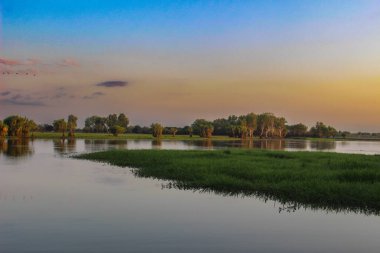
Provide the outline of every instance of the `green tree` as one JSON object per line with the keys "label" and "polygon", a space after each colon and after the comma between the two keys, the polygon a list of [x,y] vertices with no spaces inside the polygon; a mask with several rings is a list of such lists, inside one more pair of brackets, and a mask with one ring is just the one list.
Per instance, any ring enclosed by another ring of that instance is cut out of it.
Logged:
{"label": "green tree", "polygon": [[307,136],[308,128],[307,126],[301,123],[298,123],[298,124],[287,126],[288,131],[288,135],[294,137],[303,137]]}
{"label": "green tree", "polygon": [[118,122],[117,124],[122,127],[127,128],[129,124],[129,120],[127,116],[123,113],[120,113],[118,116]]}
{"label": "green tree", "polygon": [[230,135],[231,128],[230,126],[230,122],[227,120],[229,119],[221,118],[219,119],[217,119],[212,122],[214,130],[213,133],[216,135]]}
{"label": "green tree", "polygon": [[29,138],[31,134],[31,132],[33,137],[33,133],[37,128],[37,124],[32,120],[25,118],[23,120],[22,133],[22,137],[25,138]]}
{"label": "green tree", "polygon": [[106,124],[107,118],[95,115],[87,118],[86,118],[85,122],[85,126],[83,130],[84,132],[88,132],[101,133],[107,132],[107,129]]}
{"label": "green tree", "polygon": [[22,132],[24,124],[24,118],[21,117],[17,115],[13,115],[4,119],[4,123],[8,126],[8,136],[12,137],[16,137],[21,138],[22,136]]}
{"label": "green tree", "polygon": [[204,138],[211,138],[212,136],[213,130],[214,130],[212,122],[208,121],[204,119],[198,119],[193,122],[192,127],[195,133]]}
{"label": "green tree", "polygon": [[110,131],[116,126],[122,127],[126,130],[128,126],[129,122],[129,119],[122,113],[118,114],[120,115],[114,114],[109,114],[105,122],[107,127],[108,131]]}
{"label": "green tree", "polygon": [[190,126],[185,126],[184,129],[184,133],[188,134],[190,138],[191,136],[192,138],[193,132],[193,128]]}
{"label": "green tree", "polygon": [[264,137],[267,138],[270,132],[271,133],[273,131],[274,127],[274,122],[275,116],[271,113],[264,113],[257,116],[257,125],[259,132],[260,138]]}
{"label": "green tree", "polygon": [[4,119],[4,124],[8,126],[8,135],[11,137],[25,138],[29,138],[30,136],[30,132],[32,132],[37,129],[37,124],[32,120],[28,119],[25,117],[21,117],[17,115],[13,115]]}
{"label": "green tree", "polygon": [[246,115],[246,123],[247,121],[248,132],[249,138],[253,138],[254,132],[257,128],[257,115],[253,113],[250,113]]}
{"label": "green tree", "polygon": [[153,123],[151,126],[153,136],[156,138],[161,138],[162,136],[163,131],[164,127],[161,124],[157,123]]}
{"label": "green tree", "polygon": [[126,129],[124,127],[117,125],[115,125],[110,128],[110,132],[115,136],[118,136],[120,134],[125,133]]}
{"label": "green tree", "polygon": [[324,137],[329,137],[329,128],[325,124],[321,122],[317,122],[315,126],[310,129],[310,133],[312,136],[321,138]]}
{"label": "green tree", "polygon": [[286,124],[287,122],[285,118],[281,117],[279,118],[275,118],[275,127],[278,134],[278,137],[282,138],[285,137],[285,136],[287,132]]}
{"label": "green tree", "polygon": [[112,128],[114,126],[118,124],[118,119],[117,114],[112,114],[108,115],[108,116],[106,120],[106,125],[108,130]]}
{"label": "green tree", "polygon": [[336,136],[338,132],[334,127],[330,126],[328,126],[327,129],[327,137],[334,137]]}
{"label": "green tree", "polygon": [[69,115],[68,118],[67,122],[67,126],[69,133],[69,137],[74,137],[74,132],[77,126],[77,119],[78,119],[77,117],[73,115]]}
{"label": "green tree", "polygon": [[173,137],[175,137],[176,133],[177,133],[178,129],[174,127],[172,127],[171,129],[170,127],[170,132]]}
{"label": "green tree", "polygon": [[65,138],[65,133],[67,129],[67,122],[63,119],[57,119],[59,120],[55,120],[53,123],[54,128],[56,132],[61,132],[62,134],[62,138]]}
{"label": "green tree", "polygon": [[238,117],[235,115],[230,115],[227,120],[228,121],[229,135],[231,137],[238,137],[239,133],[239,124]]}
{"label": "green tree", "polygon": [[0,139],[6,138],[4,137],[7,135],[8,131],[8,127],[4,122],[0,120]]}
{"label": "green tree", "polygon": [[239,124],[237,130],[238,128],[239,137],[243,139],[245,139],[247,137],[248,133],[248,128],[247,121],[245,116],[240,116],[238,120]]}

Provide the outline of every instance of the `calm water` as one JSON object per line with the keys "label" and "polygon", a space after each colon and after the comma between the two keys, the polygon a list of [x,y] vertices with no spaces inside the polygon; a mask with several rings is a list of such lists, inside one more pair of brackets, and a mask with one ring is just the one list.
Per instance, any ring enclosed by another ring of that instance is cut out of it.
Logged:
{"label": "calm water", "polygon": [[71,143],[48,140],[38,140],[29,143],[11,142],[0,143],[0,253],[15,252],[379,252],[380,224],[380,217],[354,213],[328,212],[321,210],[300,209],[294,210],[290,208],[283,210],[281,205],[272,201],[265,202],[253,197],[225,197],[210,193],[203,193],[162,188],[168,182],[134,177],[128,168],[122,168],[86,161],[71,159],[66,156],[73,153],[118,148],[150,148],[179,149],[220,148],[228,146],[296,150],[318,150],[353,153],[380,153],[380,142],[329,142],[317,143],[305,141],[269,141],[247,143],[235,142],[190,142],[164,141],[160,143],[148,141],[77,140]]}

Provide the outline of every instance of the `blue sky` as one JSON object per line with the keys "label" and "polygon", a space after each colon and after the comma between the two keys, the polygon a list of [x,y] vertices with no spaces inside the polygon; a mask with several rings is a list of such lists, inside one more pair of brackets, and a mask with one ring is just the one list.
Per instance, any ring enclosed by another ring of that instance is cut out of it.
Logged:
{"label": "blue sky", "polygon": [[[379,130],[380,121],[373,120],[371,114],[380,113],[376,96],[380,93],[378,72],[380,48],[380,4],[376,1],[177,1],[82,1],[43,0],[35,1],[1,0],[2,21],[1,30],[0,67],[12,74],[1,76],[1,92],[13,91],[15,100],[0,98],[4,110],[0,116],[10,113],[27,113],[41,121],[50,121],[57,117],[64,117],[68,109],[80,107],[79,116],[124,112],[130,115],[132,122],[146,124],[154,120],[169,124],[187,124],[197,117],[214,118],[251,111],[260,112],[270,111],[287,117],[292,122],[304,122],[310,125],[319,120],[347,129],[364,129]],[[128,82],[128,86],[118,89],[99,90],[96,84],[108,81]],[[51,109],[53,101],[40,99],[57,96],[61,98],[53,104],[70,106]],[[35,77],[15,75],[16,71],[36,73]],[[308,100],[305,96],[321,92],[320,96]],[[79,99],[92,97],[92,94],[105,94],[92,99]],[[361,106],[352,107],[352,100]],[[26,105],[46,105],[38,107]],[[253,101],[247,104],[242,101]],[[65,97],[61,93],[70,94]]]}

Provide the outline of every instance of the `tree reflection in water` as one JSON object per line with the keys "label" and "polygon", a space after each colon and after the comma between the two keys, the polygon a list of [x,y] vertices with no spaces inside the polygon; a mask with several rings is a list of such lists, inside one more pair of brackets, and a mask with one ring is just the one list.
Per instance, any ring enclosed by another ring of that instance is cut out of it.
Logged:
{"label": "tree reflection in water", "polygon": [[29,138],[26,138],[22,139],[10,139],[6,140],[4,139],[0,139],[0,153],[10,157],[25,157],[33,155],[34,151],[32,147],[30,145],[30,140]]}
{"label": "tree reflection in water", "polygon": [[96,151],[112,149],[116,148],[119,149],[123,148],[126,149],[127,147],[127,140],[119,140],[95,139],[85,139],[84,142],[85,150],[88,151]]}
{"label": "tree reflection in water", "polygon": [[66,140],[64,139],[54,139],[53,142],[54,147],[54,151],[60,155],[64,155],[68,153],[71,153],[76,151],[76,139],[72,138],[70,138]]}
{"label": "tree reflection in water", "polygon": [[152,141],[152,148],[160,149],[162,145],[162,140],[160,139],[155,139],[153,140]]}
{"label": "tree reflection in water", "polygon": [[310,145],[311,149],[320,150],[335,150],[336,148],[336,142],[334,141],[311,141]]}
{"label": "tree reflection in water", "polygon": [[210,139],[205,139],[204,141],[203,139],[202,146],[207,149],[212,149],[213,147],[213,141]]}

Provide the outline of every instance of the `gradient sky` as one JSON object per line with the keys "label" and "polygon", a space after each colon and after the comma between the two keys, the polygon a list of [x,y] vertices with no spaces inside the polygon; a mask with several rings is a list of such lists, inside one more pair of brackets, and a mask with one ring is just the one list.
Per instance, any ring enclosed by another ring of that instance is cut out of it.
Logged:
{"label": "gradient sky", "polygon": [[214,119],[232,114],[271,112],[286,117],[290,123],[302,122],[310,126],[319,120],[343,130],[380,132],[380,1],[268,1],[205,1],[157,1],[39,0],[0,0],[0,35],[0,118],[13,114],[25,115],[43,123],[75,113],[82,124],[86,116],[125,112],[133,124],[149,124],[157,121],[167,125],[188,125],[196,118]]}

